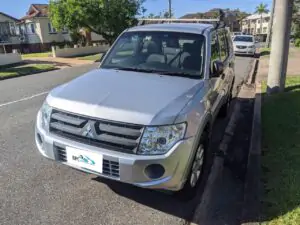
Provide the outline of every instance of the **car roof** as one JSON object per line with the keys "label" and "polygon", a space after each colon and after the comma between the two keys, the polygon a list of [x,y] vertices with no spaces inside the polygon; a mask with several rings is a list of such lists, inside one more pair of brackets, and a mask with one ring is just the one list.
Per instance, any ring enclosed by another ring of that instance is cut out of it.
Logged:
{"label": "car roof", "polygon": [[211,24],[191,23],[168,23],[164,24],[150,24],[138,26],[133,27],[128,29],[127,31],[131,32],[134,31],[163,31],[180,32],[189,33],[202,34],[204,30],[209,29],[213,29],[213,25]]}

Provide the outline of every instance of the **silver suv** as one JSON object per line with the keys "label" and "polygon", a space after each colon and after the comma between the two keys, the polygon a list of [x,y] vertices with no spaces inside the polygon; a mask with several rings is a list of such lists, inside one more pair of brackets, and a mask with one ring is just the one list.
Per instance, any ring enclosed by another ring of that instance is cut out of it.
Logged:
{"label": "silver suv", "polygon": [[75,168],[104,177],[146,188],[167,190],[189,195],[193,193],[199,183],[207,158],[213,152],[209,147],[211,129],[217,115],[226,116],[231,98],[231,92],[234,80],[234,58],[230,34],[226,28],[214,26],[210,24],[190,23],[170,23],[137,26],[126,30],[121,34],[104,57],[100,67],[52,90],[37,115],[35,138],[38,149],[43,156]]}

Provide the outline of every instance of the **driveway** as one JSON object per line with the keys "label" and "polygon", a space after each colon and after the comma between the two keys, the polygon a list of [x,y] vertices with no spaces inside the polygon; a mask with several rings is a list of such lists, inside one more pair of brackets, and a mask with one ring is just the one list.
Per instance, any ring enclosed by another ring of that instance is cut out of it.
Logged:
{"label": "driveway", "polygon": [[[101,224],[105,225],[112,224],[119,225],[123,224],[168,225],[184,224],[185,220],[190,220],[195,204],[201,200],[199,196],[193,201],[189,203],[180,202],[173,197],[162,193],[143,189],[99,178],[94,175],[86,174],[43,158],[36,149],[34,142],[34,126],[36,114],[47,94],[53,87],[66,82],[89,70],[94,69],[97,65],[93,64],[40,74],[8,80],[0,82],[1,93],[0,98],[0,149],[1,153],[0,162],[0,218],[1,224],[28,224],[32,225],[39,224],[59,224]],[[249,72],[252,59],[246,57],[238,58],[236,66],[236,88]],[[226,124],[225,120],[218,122],[218,129],[213,143],[217,146]]]}

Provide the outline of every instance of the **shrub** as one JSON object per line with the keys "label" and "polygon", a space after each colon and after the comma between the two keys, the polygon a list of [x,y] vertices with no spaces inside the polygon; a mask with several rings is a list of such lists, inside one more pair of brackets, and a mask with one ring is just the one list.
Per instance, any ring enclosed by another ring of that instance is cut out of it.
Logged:
{"label": "shrub", "polygon": [[295,45],[296,47],[300,47],[300,38],[297,38],[295,41]]}

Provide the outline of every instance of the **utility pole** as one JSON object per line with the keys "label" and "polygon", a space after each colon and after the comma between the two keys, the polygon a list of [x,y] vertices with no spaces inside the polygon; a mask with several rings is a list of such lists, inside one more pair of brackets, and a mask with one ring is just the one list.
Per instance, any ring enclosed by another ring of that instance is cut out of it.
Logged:
{"label": "utility pole", "polygon": [[288,60],[289,46],[289,41],[290,37],[292,16],[293,2],[295,0],[276,0],[276,6],[275,4],[273,31],[271,49],[271,53],[269,67],[268,80],[267,84],[269,85],[267,90],[268,94],[284,91],[286,74]]}
{"label": "utility pole", "polygon": [[172,18],[172,0],[168,0],[169,4],[169,18]]}
{"label": "utility pole", "polygon": [[275,8],[276,0],[273,0],[271,13],[269,25],[269,28],[267,36],[266,45],[267,48],[271,48],[270,47],[272,32],[273,23],[274,13]]}

